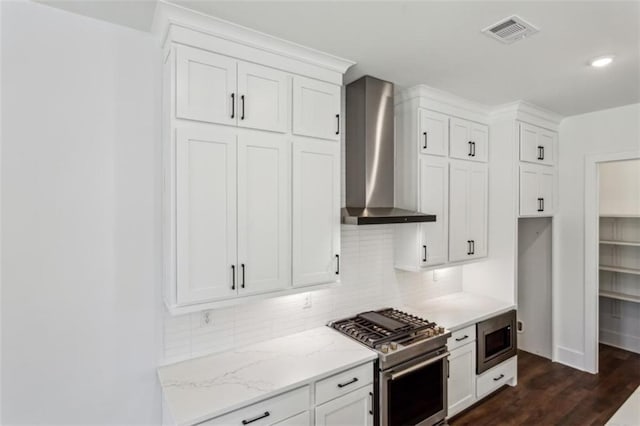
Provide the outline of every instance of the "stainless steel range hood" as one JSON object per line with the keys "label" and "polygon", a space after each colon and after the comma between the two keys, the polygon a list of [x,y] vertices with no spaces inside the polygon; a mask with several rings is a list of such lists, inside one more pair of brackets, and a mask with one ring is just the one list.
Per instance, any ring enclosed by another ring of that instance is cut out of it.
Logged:
{"label": "stainless steel range hood", "polygon": [[346,86],[346,207],[342,209],[342,223],[359,225],[398,223],[433,222],[437,216],[394,207],[394,163],[395,159],[394,134],[394,109],[393,84],[367,75]]}

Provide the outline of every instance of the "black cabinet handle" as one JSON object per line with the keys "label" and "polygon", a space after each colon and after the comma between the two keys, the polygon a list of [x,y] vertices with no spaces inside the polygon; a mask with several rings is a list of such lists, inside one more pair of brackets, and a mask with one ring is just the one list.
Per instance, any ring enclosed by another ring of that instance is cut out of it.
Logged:
{"label": "black cabinet handle", "polygon": [[459,342],[464,340],[470,337],[467,335],[462,336],[464,337],[456,338],[455,341]]}
{"label": "black cabinet handle", "polygon": [[471,240],[467,240],[468,248],[467,255],[471,255],[472,254],[471,251]]}
{"label": "black cabinet handle", "polygon": [[340,258],[339,254],[337,254],[335,255],[336,259],[336,270],[335,274],[338,275],[339,275],[340,271]]}
{"label": "black cabinet handle", "polygon": [[245,288],[245,264],[241,264],[242,278],[241,288]]}
{"label": "black cabinet handle", "polygon": [[339,135],[340,129],[340,115],[338,114],[336,114],[337,125],[336,130],[336,135]]}
{"label": "black cabinet handle", "polygon": [[242,424],[245,425],[252,423],[256,421],[270,416],[270,412],[269,411],[265,411],[264,414],[260,415],[250,419],[242,420]]}
{"label": "black cabinet handle", "polygon": [[235,265],[231,265],[232,273],[232,285],[231,289],[234,290],[235,290],[236,286],[235,279]]}
{"label": "black cabinet handle", "polygon": [[240,119],[243,120],[245,119],[245,96],[243,95],[241,95],[241,102],[242,106],[241,111],[241,115]]}
{"label": "black cabinet handle", "polygon": [[427,260],[427,245],[423,245],[423,262],[426,262]]}
{"label": "black cabinet handle", "polygon": [[543,146],[539,146],[537,147],[538,151],[538,155],[537,159],[540,160],[544,160],[544,148]]}
{"label": "black cabinet handle", "polygon": [[503,378],[504,378],[504,374],[501,374],[497,377],[492,379],[495,381],[498,381]]}
{"label": "black cabinet handle", "polygon": [[468,156],[472,156],[472,141],[468,141],[469,149],[469,151]]}
{"label": "black cabinet handle", "polygon": [[232,93],[231,96],[231,118],[233,119],[235,116],[235,93]]}
{"label": "black cabinet handle", "polygon": [[472,246],[471,253],[472,255],[475,254],[475,240],[471,240],[471,248]]}
{"label": "black cabinet handle", "polygon": [[371,415],[375,414],[373,412],[373,393],[371,392],[369,392],[369,394],[371,401],[371,406],[370,404],[371,409],[369,410],[369,414]]}
{"label": "black cabinet handle", "polygon": [[342,388],[354,383],[358,381],[358,379],[359,378],[355,377],[353,379],[347,382],[343,383],[339,383],[337,386],[340,388]]}
{"label": "black cabinet handle", "polygon": [[545,209],[544,202],[544,198],[541,198],[541,206],[543,213]]}
{"label": "black cabinet handle", "polygon": [[423,149],[427,149],[428,143],[428,136],[427,132],[423,132],[424,138],[424,142]]}
{"label": "black cabinet handle", "polygon": [[475,157],[476,155],[476,143],[473,141],[471,142],[472,146],[472,156]]}
{"label": "black cabinet handle", "polygon": [[540,212],[544,211],[543,210],[543,198],[539,198],[537,199],[538,203],[538,207],[537,211]]}
{"label": "black cabinet handle", "polygon": [[450,360],[447,360],[447,378],[450,378]]}

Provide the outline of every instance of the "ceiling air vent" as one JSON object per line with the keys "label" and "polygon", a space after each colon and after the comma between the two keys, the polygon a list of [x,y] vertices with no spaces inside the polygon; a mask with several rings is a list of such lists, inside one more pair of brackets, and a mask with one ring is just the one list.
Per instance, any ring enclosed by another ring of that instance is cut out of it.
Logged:
{"label": "ceiling air vent", "polygon": [[537,33],[539,29],[517,16],[513,15],[498,22],[482,30],[482,32],[506,44],[509,44]]}

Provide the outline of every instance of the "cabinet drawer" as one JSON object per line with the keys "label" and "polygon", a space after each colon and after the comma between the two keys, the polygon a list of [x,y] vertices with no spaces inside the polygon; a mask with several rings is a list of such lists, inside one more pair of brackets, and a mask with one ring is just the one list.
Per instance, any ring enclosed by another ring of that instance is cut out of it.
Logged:
{"label": "cabinet drawer", "polygon": [[241,426],[249,423],[253,426],[260,426],[273,425],[305,411],[309,409],[310,390],[308,385],[301,388],[288,392],[243,408],[222,416],[212,419],[200,424],[205,425],[236,425]]}
{"label": "cabinet drawer", "polygon": [[477,399],[480,399],[502,386],[514,378],[517,373],[517,355],[508,360],[492,368],[481,375],[477,376],[476,389],[476,393]]}
{"label": "cabinet drawer", "polygon": [[363,365],[350,369],[320,381],[316,383],[315,387],[316,397],[316,405],[318,405],[347,393],[373,382],[373,367],[371,362]]}
{"label": "cabinet drawer", "polygon": [[309,410],[299,414],[277,423],[272,426],[307,426],[311,425],[311,418]]}
{"label": "cabinet drawer", "polygon": [[447,348],[451,351],[461,346],[471,342],[475,341],[476,337],[476,328],[475,324],[459,330],[452,332],[451,336],[447,342]]}

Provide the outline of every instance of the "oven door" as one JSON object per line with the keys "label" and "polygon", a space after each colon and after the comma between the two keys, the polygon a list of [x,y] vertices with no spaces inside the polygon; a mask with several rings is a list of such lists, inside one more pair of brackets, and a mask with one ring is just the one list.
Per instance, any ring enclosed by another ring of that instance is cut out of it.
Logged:
{"label": "oven door", "polygon": [[516,311],[514,310],[479,323],[477,326],[477,373],[479,374],[504,361],[516,355],[517,353],[516,330]]}
{"label": "oven door", "polygon": [[380,373],[380,422],[382,426],[401,426],[410,425],[431,426],[445,419],[447,412],[447,358],[449,353],[445,347],[423,356],[418,357]]}

